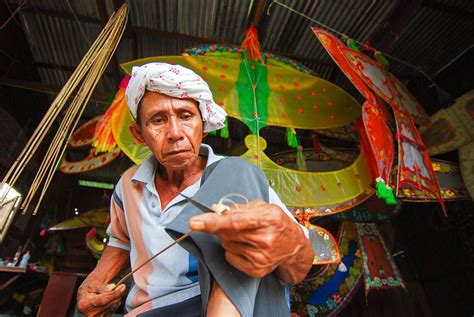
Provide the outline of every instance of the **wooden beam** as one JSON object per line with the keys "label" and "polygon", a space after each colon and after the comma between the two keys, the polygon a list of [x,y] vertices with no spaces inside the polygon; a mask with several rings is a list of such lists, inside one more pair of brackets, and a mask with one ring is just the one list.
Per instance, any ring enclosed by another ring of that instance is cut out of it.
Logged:
{"label": "wooden beam", "polygon": [[373,36],[369,39],[373,46],[379,50],[387,52],[395,43],[403,30],[414,17],[421,7],[423,0],[401,0],[383,25],[383,26],[376,31]]}
{"label": "wooden beam", "polygon": [[260,20],[261,20],[262,14],[264,10],[265,4],[265,0],[257,0],[257,5],[256,3],[255,12],[252,21],[252,25],[258,28]]}

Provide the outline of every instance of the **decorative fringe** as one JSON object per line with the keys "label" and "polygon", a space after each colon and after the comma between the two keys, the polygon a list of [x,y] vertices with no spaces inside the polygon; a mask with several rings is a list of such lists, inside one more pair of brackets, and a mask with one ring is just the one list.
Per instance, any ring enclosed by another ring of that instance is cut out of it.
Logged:
{"label": "decorative fringe", "polygon": [[382,55],[380,51],[376,51],[374,54],[374,56],[377,62],[385,68],[387,68],[389,65],[389,61]]}
{"label": "decorative fringe", "polygon": [[114,98],[110,106],[102,118],[97,125],[94,135],[93,140],[92,146],[95,147],[95,154],[106,152],[112,152],[117,145],[112,132],[111,120],[113,116],[117,111],[121,111],[123,107],[127,107],[125,97],[125,91],[129,81],[130,76],[126,75],[122,80],[119,86],[119,89]]}
{"label": "decorative fringe", "polygon": [[296,162],[298,170],[303,171],[307,171],[307,167],[303,152],[303,147],[300,145],[298,145],[297,148]]}
{"label": "decorative fringe", "polygon": [[263,62],[263,60],[260,49],[260,45],[258,39],[258,35],[257,30],[255,26],[251,26],[247,29],[245,38],[242,43],[242,47],[245,48],[247,54],[247,58],[250,60],[256,61]]}
{"label": "decorative fringe", "polygon": [[382,177],[378,177],[376,180],[376,196],[381,199],[385,199],[384,200],[387,205],[396,205],[397,203],[392,189],[385,181]]}
{"label": "decorative fringe", "polygon": [[348,38],[346,42],[347,46],[352,49],[356,51],[359,51],[359,49],[356,43],[353,39],[349,38]]}
{"label": "decorative fringe", "polygon": [[287,128],[286,131],[287,142],[288,146],[295,149],[298,145],[297,137],[296,136],[296,132],[294,128]]}
{"label": "decorative fringe", "polygon": [[226,139],[230,138],[229,137],[228,125],[228,121],[226,118],[224,125],[224,126],[220,131],[220,137]]}

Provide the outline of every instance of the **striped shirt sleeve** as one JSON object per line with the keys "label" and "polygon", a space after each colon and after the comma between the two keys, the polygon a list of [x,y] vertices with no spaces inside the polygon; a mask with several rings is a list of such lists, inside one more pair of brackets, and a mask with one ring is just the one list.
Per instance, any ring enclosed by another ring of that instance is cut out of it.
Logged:
{"label": "striped shirt sleeve", "polygon": [[121,179],[117,185],[115,189],[111,199],[110,210],[110,219],[111,221],[107,229],[107,233],[109,237],[108,245],[122,249],[130,252],[130,242],[128,229],[126,223],[121,192]]}

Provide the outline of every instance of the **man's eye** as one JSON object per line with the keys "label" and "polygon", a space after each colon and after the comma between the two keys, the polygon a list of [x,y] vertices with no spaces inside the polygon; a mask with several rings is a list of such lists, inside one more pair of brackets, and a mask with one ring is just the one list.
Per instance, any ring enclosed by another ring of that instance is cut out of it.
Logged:
{"label": "man's eye", "polygon": [[165,119],[161,117],[156,117],[152,119],[152,121],[151,119],[152,123],[157,124],[164,123],[165,121]]}
{"label": "man's eye", "polygon": [[180,117],[180,118],[184,120],[188,120],[192,118],[193,116],[192,114],[186,113],[185,114],[181,114]]}

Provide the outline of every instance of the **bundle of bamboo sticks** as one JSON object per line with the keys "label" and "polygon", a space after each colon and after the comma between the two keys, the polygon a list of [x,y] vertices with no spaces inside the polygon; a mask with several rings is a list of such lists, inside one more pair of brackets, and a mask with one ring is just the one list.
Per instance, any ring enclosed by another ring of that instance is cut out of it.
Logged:
{"label": "bundle of bamboo sticks", "polygon": [[[19,177],[38,149],[56,119],[61,112],[65,110],[65,114],[56,133],[45,155],[28,192],[20,208],[26,212],[39,190],[41,191],[32,214],[36,214],[54,175],[56,168],[65,152],[68,141],[76,127],[93,91],[103,74],[119,43],[126,27],[128,10],[127,5],[123,4],[118,11],[113,14],[100,34],[55,99],[33,134],[20,154],[3,179],[2,186],[7,183],[12,187],[18,181]],[[71,96],[75,97],[68,103]]]}

